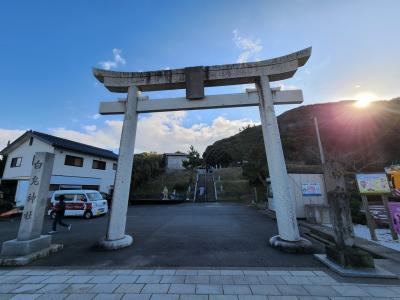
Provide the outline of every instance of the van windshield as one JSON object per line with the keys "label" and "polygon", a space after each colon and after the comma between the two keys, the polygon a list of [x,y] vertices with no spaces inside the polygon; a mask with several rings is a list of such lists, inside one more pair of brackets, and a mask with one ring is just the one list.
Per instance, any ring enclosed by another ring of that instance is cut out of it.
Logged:
{"label": "van windshield", "polygon": [[94,193],[87,193],[87,195],[91,202],[92,201],[103,200],[103,199],[100,193],[96,192],[92,192]]}

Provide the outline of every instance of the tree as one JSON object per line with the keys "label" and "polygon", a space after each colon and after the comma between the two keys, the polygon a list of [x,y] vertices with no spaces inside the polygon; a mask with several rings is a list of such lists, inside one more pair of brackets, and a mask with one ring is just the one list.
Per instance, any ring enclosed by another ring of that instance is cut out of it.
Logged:
{"label": "tree", "polygon": [[182,164],[186,169],[193,169],[201,165],[202,165],[203,161],[198,151],[196,150],[195,149],[193,145],[192,144],[189,148],[188,156],[187,157],[188,159],[183,161]]}
{"label": "tree", "polygon": [[165,160],[163,156],[154,152],[150,152],[148,153],[144,152],[144,153],[134,155],[134,161],[132,170],[132,174],[130,190],[132,195],[136,187],[141,185],[158,176],[165,171]]}

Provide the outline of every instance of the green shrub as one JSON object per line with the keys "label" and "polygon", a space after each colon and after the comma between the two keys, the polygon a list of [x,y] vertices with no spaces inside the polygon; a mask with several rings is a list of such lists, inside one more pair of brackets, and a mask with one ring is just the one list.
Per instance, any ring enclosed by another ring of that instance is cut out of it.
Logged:
{"label": "green shrub", "polygon": [[361,207],[361,200],[357,198],[353,197],[351,197],[350,200],[350,207],[352,219],[353,223],[360,224],[366,224],[366,221],[365,214],[360,211]]}
{"label": "green shrub", "polygon": [[175,190],[177,192],[186,192],[188,188],[188,184],[182,183],[175,183],[174,187],[173,185],[173,190]]}

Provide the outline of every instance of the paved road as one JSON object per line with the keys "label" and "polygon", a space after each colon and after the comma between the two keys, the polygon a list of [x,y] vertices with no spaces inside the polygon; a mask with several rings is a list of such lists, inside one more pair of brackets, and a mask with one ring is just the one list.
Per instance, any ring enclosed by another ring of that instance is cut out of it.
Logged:
{"label": "paved road", "polygon": [[[310,255],[296,255],[286,254],[271,248],[267,244],[268,239],[277,233],[276,223],[252,207],[239,204],[202,203],[194,204],[184,203],[173,205],[139,205],[130,207],[128,211],[127,226],[127,233],[134,237],[134,243],[131,247],[112,252],[104,251],[93,248],[93,244],[106,232],[107,217],[101,217],[87,221],[79,218],[67,218],[66,221],[72,223],[72,232],[67,232],[64,228],[60,228],[60,232],[54,235],[54,242],[64,244],[64,249],[58,253],[37,261],[32,264],[37,266],[114,267],[216,267],[323,267]],[[18,220],[0,222],[0,242],[15,238],[18,228]],[[44,227],[45,232],[51,228],[51,221],[46,219]]]}

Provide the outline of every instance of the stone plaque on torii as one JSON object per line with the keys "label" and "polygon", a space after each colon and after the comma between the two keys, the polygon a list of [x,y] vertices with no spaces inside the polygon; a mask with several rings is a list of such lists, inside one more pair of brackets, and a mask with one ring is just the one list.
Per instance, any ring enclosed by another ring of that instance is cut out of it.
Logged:
{"label": "stone plaque on torii", "polygon": [[[261,123],[272,187],[276,203],[276,213],[279,235],[272,237],[269,244],[288,252],[307,251],[311,248],[311,243],[300,237],[294,207],[294,200],[291,196],[286,168],[274,105],[299,103],[303,102],[302,90],[291,90],[271,89],[270,82],[291,78],[299,68],[305,64],[311,55],[311,48],[307,48],[298,52],[272,59],[255,62],[208,66],[201,66],[178,69],[143,72],[121,72],[97,69],[93,69],[94,75],[110,92],[127,93],[127,97],[113,102],[101,102],[100,107],[100,114],[124,114],[117,171],[110,218],[105,239],[101,241],[100,245],[107,249],[117,249],[130,245],[133,240],[131,236],[125,234],[126,217],[133,162],[133,157],[137,122],[139,113],[235,107],[248,106],[259,106]],[[216,95],[204,95],[204,87],[244,84],[255,83],[257,88],[253,90],[248,90],[244,93]],[[186,97],[171,98],[155,100],[140,96],[140,91],[155,91],[172,89],[186,89]]]}

